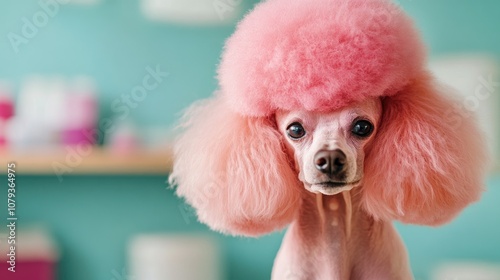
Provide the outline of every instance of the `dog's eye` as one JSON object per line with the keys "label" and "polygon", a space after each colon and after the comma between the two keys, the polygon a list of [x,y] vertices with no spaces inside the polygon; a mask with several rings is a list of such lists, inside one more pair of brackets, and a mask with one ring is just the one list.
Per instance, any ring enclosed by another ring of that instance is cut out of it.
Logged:
{"label": "dog's eye", "polygon": [[352,133],[359,137],[365,138],[369,136],[370,136],[373,131],[373,127],[372,123],[366,120],[358,120],[354,122],[352,129]]}
{"label": "dog's eye", "polygon": [[294,122],[287,127],[287,133],[290,138],[294,140],[296,140],[302,138],[306,133],[305,129],[303,127],[300,123],[296,122]]}

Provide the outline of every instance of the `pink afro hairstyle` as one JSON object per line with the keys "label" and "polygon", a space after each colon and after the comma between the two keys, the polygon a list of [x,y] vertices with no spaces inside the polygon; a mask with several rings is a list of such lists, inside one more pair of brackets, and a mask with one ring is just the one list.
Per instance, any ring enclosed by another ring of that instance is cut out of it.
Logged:
{"label": "pink afro hairstyle", "polygon": [[187,111],[183,124],[184,130],[177,140],[174,150],[174,168],[169,181],[177,186],[177,193],[196,209],[199,219],[214,229],[231,234],[255,236],[282,228],[295,218],[304,192],[293,163],[284,150],[281,137],[276,128],[274,113],[278,110],[332,111],[370,97],[381,97],[384,110],[380,128],[365,160],[365,177],[362,189],[362,204],[365,210],[377,219],[400,221],[419,224],[434,225],[449,221],[464,207],[479,198],[486,164],[486,156],[481,136],[472,118],[458,113],[449,114],[453,101],[435,84],[425,68],[425,49],[411,21],[397,6],[386,0],[268,0],[258,5],[239,25],[233,36],[227,41],[219,70],[220,92],[210,99],[195,104]]}
{"label": "pink afro hairstyle", "polygon": [[233,109],[243,114],[253,116],[263,116],[271,114],[277,109],[290,110],[301,108],[311,111],[326,111],[340,108],[352,102],[360,101],[370,96],[391,95],[397,92],[421,71],[424,60],[425,50],[411,21],[397,6],[386,0],[316,0],[312,1],[298,0],[269,0],[257,6],[239,25],[234,35],[228,40],[219,70],[220,86],[226,100]]}

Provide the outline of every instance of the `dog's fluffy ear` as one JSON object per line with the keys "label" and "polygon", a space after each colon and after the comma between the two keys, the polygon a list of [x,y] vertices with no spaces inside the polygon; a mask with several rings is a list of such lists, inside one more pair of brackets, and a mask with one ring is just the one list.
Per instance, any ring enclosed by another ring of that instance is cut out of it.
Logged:
{"label": "dog's fluffy ear", "polygon": [[255,236],[282,228],[292,221],[298,207],[300,185],[281,143],[281,137],[275,127],[275,123],[268,118],[246,117],[230,111],[224,101],[216,97],[194,105],[188,110],[184,122],[185,130],[178,139],[174,148],[175,162],[169,182],[177,185],[177,194],[182,197],[197,210],[199,220],[209,225],[212,229],[236,235]]}
{"label": "dog's fluffy ear", "polygon": [[379,130],[365,160],[365,182],[363,188],[363,204],[365,209],[377,219],[388,220],[396,219],[406,223],[436,225],[448,222],[470,203],[478,200],[483,189],[483,180],[488,163],[486,145],[473,117],[464,110],[462,106],[456,106],[453,100],[443,94],[446,90],[437,86],[427,74],[399,93],[383,99],[383,115]]}

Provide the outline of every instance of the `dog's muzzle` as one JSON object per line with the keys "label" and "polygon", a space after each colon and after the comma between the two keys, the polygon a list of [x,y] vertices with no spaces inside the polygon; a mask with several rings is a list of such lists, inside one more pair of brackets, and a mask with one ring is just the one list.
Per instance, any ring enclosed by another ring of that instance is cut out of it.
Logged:
{"label": "dog's muzzle", "polygon": [[314,157],[314,165],[316,169],[327,176],[332,180],[337,181],[341,181],[345,180],[346,174],[346,156],[344,152],[338,148],[334,150],[322,150],[318,151]]}

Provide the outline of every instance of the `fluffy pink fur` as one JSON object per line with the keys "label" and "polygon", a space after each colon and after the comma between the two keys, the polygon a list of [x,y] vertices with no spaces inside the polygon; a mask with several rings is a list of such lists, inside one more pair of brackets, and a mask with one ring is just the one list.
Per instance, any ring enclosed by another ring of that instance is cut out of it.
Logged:
{"label": "fluffy pink fur", "polygon": [[391,95],[395,93],[420,73],[424,60],[424,48],[411,21],[397,6],[386,0],[315,0],[311,1],[295,0],[270,0],[258,5],[239,25],[236,32],[227,42],[219,71],[220,86],[225,97],[233,109],[243,114],[254,116],[262,116],[272,114],[276,109],[293,110],[299,108],[314,111],[339,109],[349,103],[362,100],[369,96]]}
{"label": "fluffy pink fur", "polygon": [[[445,112],[449,112],[454,102],[441,91],[450,89],[440,89],[428,75],[424,75],[398,94],[383,99],[383,115],[380,128],[370,152],[365,160],[365,177],[363,189],[363,199],[365,210],[376,218],[386,220],[398,219],[403,222],[430,225],[438,225],[449,221],[461,210],[470,203],[479,199],[483,186],[483,180],[488,161],[482,134],[475,125],[474,118],[464,115],[446,116]],[[456,122],[456,117],[462,121]]]}
{"label": "fluffy pink fur", "polygon": [[186,198],[189,203],[196,208],[199,219],[216,230],[228,233],[254,236],[282,228],[293,219],[299,202],[299,188],[302,188],[282,148],[279,134],[272,123],[268,118],[248,118],[233,112],[218,97],[195,105],[188,112],[185,123],[189,127],[178,140],[175,149],[175,163],[171,177],[178,186],[177,194]]}
{"label": "fluffy pink fur", "polygon": [[303,191],[297,174],[283,150],[281,139],[272,117],[277,109],[291,110],[300,109],[319,111],[334,110],[371,96],[383,97],[384,115],[375,141],[366,159],[365,181],[362,187],[362,205],[368,214],[382,220],[398,219],[404,222],[434,225],[448,221],[468,204],[478,199],[481,189],[485,158],[480,134],[470,118],[463,117],[460,126],[452,126],[454,122],[445,118],[445,112],[452,104],[431,81],[424,68],[424,49],[410,20],[396,6],[385,0],[268,0],[258,6],[245,18],[227,44],[219,71],[221,93],[209,100],[195,106],[188,111],[184,131],[175,145],[175,161],[171,182],[178,185],[177,192],[196,208],[200,220],[214,229],[228,233],[254,236],[284,227],[296,217]]}

